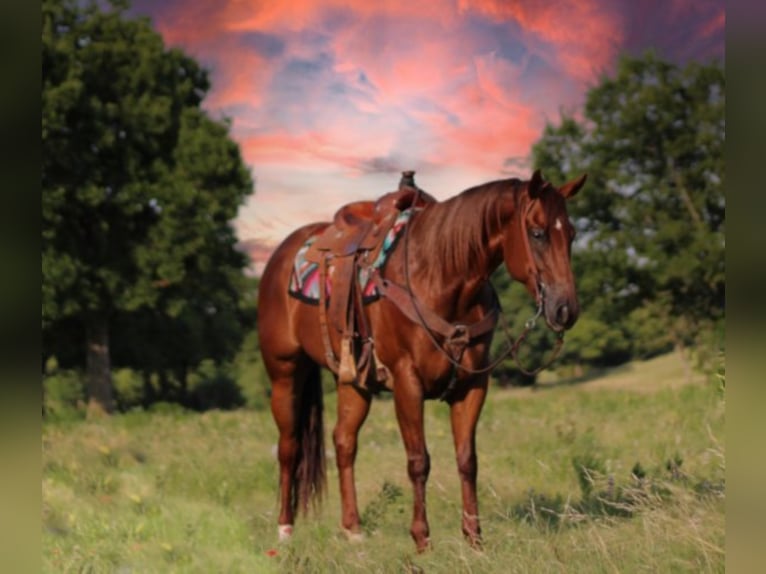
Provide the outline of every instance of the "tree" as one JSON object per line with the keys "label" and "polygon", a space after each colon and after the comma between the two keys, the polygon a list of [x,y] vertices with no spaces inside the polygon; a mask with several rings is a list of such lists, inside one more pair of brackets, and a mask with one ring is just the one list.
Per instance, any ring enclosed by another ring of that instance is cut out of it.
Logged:
{"label": "tree", "polygon": [[[671,342],[680,347],[697,341],[699,333],[724,317],[725,273],[724,251],[725,211],[723,143],[725,131],[725,76],[720,64],[690,64],[684,68],[662,61],[650,53],[641,58],[621,58],[614,77],[605,77],[588,93],[582,121],[565,114],[558,125],[548,125],[540,141],[533,147],[533,161],[550,180],[562,180],[584,171],[589,173],[588,189],[568,206],[579,233],[573,256],[585,321],[574,329],[588,330],[594,337],[609,330],[620,329],[632,343],[631,352],[651,353]],[[589,337],[573,337],[584,343]]]}
{"label": "tree", "polygon": [[[188,407],[196,407],[194,393],[189,394],[189,377],[203,361],[211,362],[217,367],[230,366],[240,357],[246,336],[255,333],[255,309],[257,281],[240,274],[237,288],[231,300],[213,310],[209,306],[198,307],[193,302],[186,304],[181,312],[174,316],[169,316],[151,309],[116,314],[114,318],[115,333],[112,339],[112,362],[115,367],[131,367],[142,372],[144,383],[141,403],[146,407],[157,400],[178,402]],[[155,390],[152,380],[154,374],[159,381],[159,389]]]}
{"label": "tree", "polygon": [[105,11],[94,1],[85,6],[75,0],[44,0],[42,8],[43,88],[42,92],[43,330],[69,317],[82,325],[85,333],[87,385],[92,409],[110,412],[113,406],[110,373],[109,330],[114,314],[149,309],[175,317],[187,306],[214,315],[237,303],[238,281],[247,259],[234,248],[237,239],[230,223],[253,186],[237,146],[229,137],[229,123],[212,119],[200,106],[210,86],[206,71],[178,49],[167,49],[147,19],[126,19],[127,2],[112,0]]}
{"label": "tree", "polygon": [[[511,288],[512,280],[505,267],[501,266],[493,274],[491,279],[498,296],[502,312],[492,343],[490,355],[491,361],[505,353],[525,330],[525,324],[536,314],[535,303],[524,287]],[[517,353],[518,360],[509,354],[493,371],[494,378],[503,386],[510,384],[517,385],[527,385],[535,383],[536,377],[525,374],[520,367],[528,371],[534,370],[550,357],[551,352],[545,326],[545,320],[541,317],[535,323],[535,327],[528,331]]]}

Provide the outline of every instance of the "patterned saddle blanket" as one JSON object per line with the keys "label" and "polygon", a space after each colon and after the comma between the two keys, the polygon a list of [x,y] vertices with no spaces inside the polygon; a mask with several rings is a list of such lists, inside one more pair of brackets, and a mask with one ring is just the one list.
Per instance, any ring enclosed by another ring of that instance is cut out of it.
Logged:
{"label": "patterned saddle blanket", "polygon": [[[320,293],[319,284],[320,279],[319,264],[306,260],[306,254],[310,247],[320,235],[316,235],[309,238],[298,251],[293,264],[288,291],[290,295],[306,303],[318,305]],[[359,265],[357,271],[358,283],[361,289],[364,303],[369,303],[377,300],[380,296],[377,289],[371,279],[374,271],[383,269],[405,226],[414,211],[410,208],[402,211],[397,217],[384,239],[383,245],[375,261],[368,265]],[[334,267],[330,258],[328,265],[326,280],[326,291],[328,299],[332,296],[332,278]]]}

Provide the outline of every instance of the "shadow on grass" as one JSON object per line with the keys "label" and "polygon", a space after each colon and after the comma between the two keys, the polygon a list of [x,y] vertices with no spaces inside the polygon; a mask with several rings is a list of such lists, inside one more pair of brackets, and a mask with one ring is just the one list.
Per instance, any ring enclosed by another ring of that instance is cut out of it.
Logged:
{"label": "shadow on grass", "polygon": [[580,497],[576,500],[559,494],[540,493],[530,488],[525,499],[510,506],[506,514],[508,519],[526,523],[542,531],[556,531],[596,520],[627,520],[644,511],[681,503],[689,499],[722,498],[725,494],[725,484],[723,479],[694,479],[680,471],[680,459],[676,458],[666,462],[661,475],[658,468],[653,479],[648,477],[638,462],[632,470],[628,481],[620,483],[613,477],[593,468],[593,460],[583,460],[576,457],[573,461],[573,467],[577,473],[581,491]]}
{"label": "shadow on grass", "polygon": [[551,495],[543,493],[537,493],[531,488],[526,499],[512,506],[508,514],[512,520],[524,522],[544,531],[558,530],[565,527],[573,527],[585,522],[606,518],[631,518],[637,510],[637,499],[632,495],[622,492],[616,494],[598,493],[573,501],[560,494]]}

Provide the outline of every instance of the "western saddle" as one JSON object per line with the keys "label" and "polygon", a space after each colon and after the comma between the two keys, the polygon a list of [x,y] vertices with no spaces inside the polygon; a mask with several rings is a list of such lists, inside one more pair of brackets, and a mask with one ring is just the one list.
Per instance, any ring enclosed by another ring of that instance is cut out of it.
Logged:
{"label": "western saddle", "polygon": [[[368,390],[372,372],[378,385],[384,385],[389,378],[388,370],[376,359],[372,334],[363,311],[362,288],[359,283],[359,271],[372,265],[382,250],[386,236],[401,212],[410,208],[419,208],[437,200],[416,186],[413,171],[404,171],[397,191],[389,193],[374,201],[358,201],[343,206],[335,214],[332,222],[312,244],[306,254],[306,260],[319,264],[320,276],[319,319],[328,367],[338,376],[338,381],[343,384],[353,384]],[[336,357],[331,344],[330,328],[340,335],[340,359]],[[331,290],[328,304],[327,282],[328,274]]]}

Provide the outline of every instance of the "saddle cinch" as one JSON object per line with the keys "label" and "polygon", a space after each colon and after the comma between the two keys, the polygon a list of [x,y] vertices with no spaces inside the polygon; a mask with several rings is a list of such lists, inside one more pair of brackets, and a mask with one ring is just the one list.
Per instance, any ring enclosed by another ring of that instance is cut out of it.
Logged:
{"label": "saddle cinch", "polygon": [[[418,189],[414,181],[414,171],[404,171],[397,191],[386,194],[376,201],[360,201],[345,205],[336,212],[332,222],[311,245],[306,254],[306,260],[319,264],[319,319],[327,365],[338,377],[339,383],[356,385],[367,390],[373,372],[377,384],[385,384],[390,375],[375,356],[373,336],[363,311],[362,289],[359,283],[359,270],[375,262],[383,247],[385,238],[400,213],[406,209],[421,207],[436,200],[424,191]],[[331,344],[330,328],[341,334],[340,359],[336,357]],[[328,273],[330,286],[329,305],[327,291]]]}

